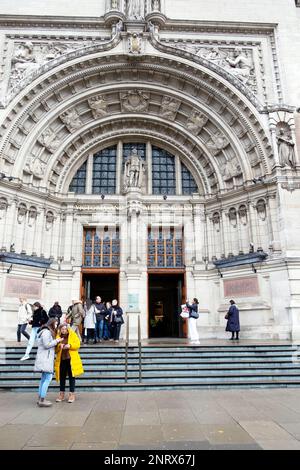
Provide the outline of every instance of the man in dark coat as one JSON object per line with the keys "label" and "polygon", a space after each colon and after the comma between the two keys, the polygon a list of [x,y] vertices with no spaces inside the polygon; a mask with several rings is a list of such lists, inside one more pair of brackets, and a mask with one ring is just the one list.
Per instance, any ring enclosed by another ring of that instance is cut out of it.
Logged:
{"label": "man in dark coat", "polygon": [[61,306],[60,306],[58,301],[56,301],[53,306],[54,307],[51,307],[48,313],[49,318],[56,318],[58,321],[59,324],[60,320],[60,319],[62,315],[62,311]]}
{"label": "man in dark coat", "polygon": [[[234,300],[230,300],[231,305],[227,313],[226,318],[228,318],[227,324],[226,327],[226,331],[230,331],[232,334],[231,340],[235,340],[233,339],[239,340],[240,323],[239,322],[239,311],[236,305]],[[236,333],[236,338],[234,338],[234,333]]]}

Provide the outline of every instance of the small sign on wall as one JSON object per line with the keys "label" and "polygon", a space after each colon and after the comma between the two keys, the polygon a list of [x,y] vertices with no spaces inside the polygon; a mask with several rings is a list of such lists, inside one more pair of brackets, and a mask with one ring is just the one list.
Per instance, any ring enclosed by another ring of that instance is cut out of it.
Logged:
{"label": "small sign on wall", "polygon": [[42,285],[42,281],[36,280],[31,280],[24,278],[11,278],[6,279],[5,291],[4,296],[7,297],[13,297],[17,298],[20,297],[24,297],[33,299],[40,299],[41,297]]}
{"label": "small sign on wall", "polygon": [[139,294],[128,293],[128,310],[134,311],[138,311],[139,309]]}
{"label": "small sign on wall", "polygon": [[259,296],[259,288],[258,281],[257,277],[249,277],[245,278],[241,278],[228,280],[224,280],[224,297],[229,298],[233,298],[231,299],[242,297],[255,297]]}

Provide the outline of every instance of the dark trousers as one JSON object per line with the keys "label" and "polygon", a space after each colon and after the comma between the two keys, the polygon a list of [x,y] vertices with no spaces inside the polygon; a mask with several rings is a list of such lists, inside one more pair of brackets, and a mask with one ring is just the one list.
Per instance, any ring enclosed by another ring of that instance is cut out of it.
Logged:
{"label": "dark trousers", "polygon": [[60,390],[61,392],[65,392],[65,386],[66,378],[68,375],[69,379],[70,392],[73,393],[75,392],[75,379],[72,375],[71,364],[71,360],[69,359],[65,359],[67,360],[61,360],[60,367]]}
{"label": "dark trousers", "polygon": [[95,329],[89,328],[87,328],[87,335],[86,337],[87,341],[93,340],[97,339],[95,337]]}
{"label": "dark trousers", "polygon": [[119,340],[119,339],[121,328],[122,325],[119,323],[111,323],[110,328],[110,335],[113,340]]}
{"label": "dark trousers", "polygon": [[21,334],[23,334],[28,340],[30,339],[30,335],[26,332],[27,323],[23,324],[18,324],[17,335],[17,341],[20,342],[21,340]]}

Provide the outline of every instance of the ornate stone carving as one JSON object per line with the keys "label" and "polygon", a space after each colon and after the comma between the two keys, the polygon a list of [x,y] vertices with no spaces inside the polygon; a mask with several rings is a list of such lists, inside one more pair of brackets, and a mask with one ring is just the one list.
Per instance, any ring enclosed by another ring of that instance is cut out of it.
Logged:
{"label": "ornate stone carving", "polygon": [[27,208],[25,204],[21,203],[18,208],[17,216],[17,220],[19,224],[23,223],[24,220],[26,216],[27,212]]}
{"label": "ornate stone carving", "polygon": [[128,41],[129,53],[132,54],[138,55],[141,54],[142,50],[142,40],[140,36],[136,33],[134,33],[130,35]]}
{"label": "ornate stone carving", "polygon": [[252,60],[250,58],[246,57],[241,47],[238,47],[234,49],[233,58],[227,57],[226,60],[230,67],[228,69],[231,73],[241,80],[246,85],[250,77],[251,72],[253,68]]}
{"label": "ornate stone carving", "polygon": [[228,217],[230,224],[234,227],[238,226],[237,225],[237,213],[235,208],[230,208],[228,212]]}
{"label": "ornate stone carving", "polygon": [[97,95],[88,99],[88,103],[93,115],[94,119],[97,119],[102,117],[106,115],[107,113],[107,102],[105,98],[101,95]]}
{"label": "ornate stone carving", "polygon": [[145,172],[145,164],[141,157],[139,157],[138,153],[136,148],[134,148],[131,153],[127,159],[125,163],[124,176],[124,191],[128,191],[129,189],[134,188],[141,189],[143,185],[144,176]]}
{"label": "ornate stone carving", "polygon": [[56,133],[49,128],[48,127],[41,135],[39,139],[38,139],[41,144],[52,153],[53,153],[57,150],[61,143],[60,139],[57,137]]}
{"label": "ornate stone carving", "polygon": [[60,118],[66,126],[71,133],[81,128],[83,124],[76,109],[75,108],[67,111],[60,116]]}
{"label": "ornate stone carving", "polygon": [[111,9],[118,10],[119,8],[119,0],[111,0]]}
{"label": "ornate stone carving", "polygon": [[160,115],[165,118],[174,121],[176,117],[177,112],[181,103],[179,101],[168,96],[164,96],[162,102],[160,111]]}
{"label": "ornate stone carving", "polygon": [[218,47],[215,47],[211,48],[201,48],[197,51],[197,55],[204,58],[221,67],[223,67],[227,64],[225,62],[227,55],[225,52],[221,52],[220,48]]}
{"label": "ornate stone carving", "polygon": [[206,144],[209,149],[215,154],[219,152],[225,148],[229,143],[228,139],[220,132],[218,130],[216,133],[211,135],[210,139]]}
{"label": "ornate stone carving", "polygon": [[152,0],[151,3],[152,7],[152,11],[160,11],[160,0]]}
{"label": "ornate stone carving", "polygon": [[295,145],[291,136],[291,133],[289,125],[285,123],[278,123],[276,131],[277,135],[277,141],[279,158],[279,162],[282,167],[289,167],[294,169],[296,165],[295,160]]}
{"label": "ornate stone carving", "polygon": [[121,97],[122,107],[124,111],[137,112],[146,112],[148,109],[150,97],[150,94],[141,90],[133,90],[123,93],[121,93]]}
{"label": "ornate stone carving", "polygon": [[258,214],[258,217],[263,221],[267,220],[266,219],[266,204],[264,200],[263,199],[259,199],[256,205],[256,209]]}
{"label": "ornate stone carving", "polygon": [[220,232],[220,214],[217,212],[215,212],[212,217],[212,221],[214,229],[216,232]]}
{"label": "ornate stone carving", "polygon": [[28,165],[28,169],[31,174],[38,178],[42,179],[45,173],[46,164],[43,162],[38,158],[32,158]]}
{"label": "ornate stone carving", "polygon": [[140,20],[144,19],[144,11],[145,9],[144,0],[127,0],[126,3],[126,10],[127,18],[131,20]]}
{"label": "ornate stone carving", "polygon": [[39,64],[37,63],[32,42],[28,41],[22,44],[19,44],[14,53],[12,60],[11,66],[12,72],[11,70],[10,85],[14,86],[28,74],[32,72],[39,67]]}
{"label": "ornate stone carving", "polygon": [[208,119],[206,116],[201,113],[194,110],[192,114],[189,118],[186,125],[187,128],[192,134],[197,135],[202,129],[206,123],[207,123]]}

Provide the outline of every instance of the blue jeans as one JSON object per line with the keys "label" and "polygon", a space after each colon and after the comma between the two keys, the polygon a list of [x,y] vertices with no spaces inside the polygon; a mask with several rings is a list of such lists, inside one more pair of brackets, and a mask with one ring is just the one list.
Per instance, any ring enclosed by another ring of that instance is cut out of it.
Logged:
{"label": "blue jeans", "polygon": [[26,350],[25,355],[29,355],[34,345],[37,335],[37,333],[40,327],[32,327],[32,331],[31,332],[30,337]]}
{"label": "blue jeans", "polygon": [[43,372],[42,374],[40,383],[39,388],[39,394],[40,398],[45,398],[50,384],[53,376],[53,373],[51,373]]}
{"label": "blue jeans", "polygon": [[95,338],[99,340],[103,338],[104,323],[104,319],[102,320],[98,320],[96,321],[95,330]]}

